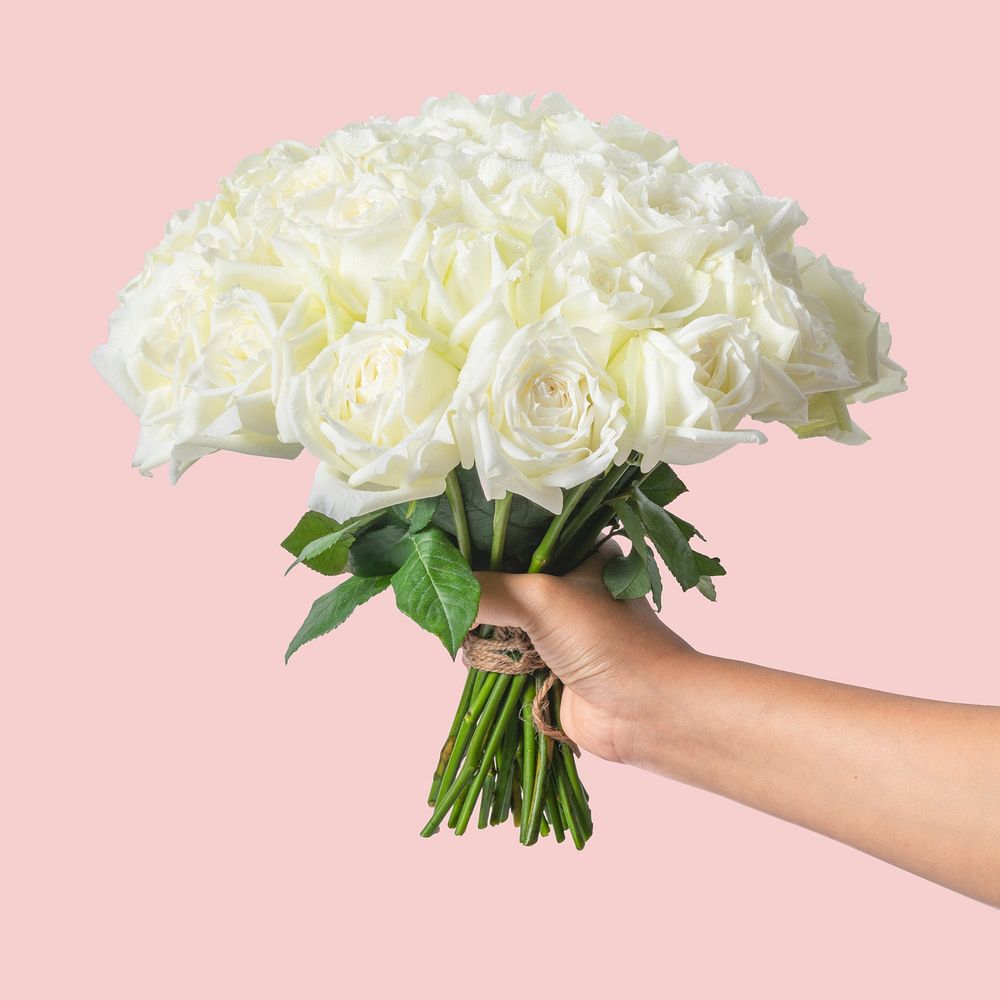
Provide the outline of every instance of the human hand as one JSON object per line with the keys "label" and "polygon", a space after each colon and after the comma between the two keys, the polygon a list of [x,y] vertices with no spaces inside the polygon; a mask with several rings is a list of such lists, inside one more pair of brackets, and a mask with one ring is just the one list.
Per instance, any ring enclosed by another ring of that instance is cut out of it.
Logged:
{"label": "human hand", "polygon": [[638,746],[652,704],[656,702],[655,675],[700,656],[661,621],[645,598],[623,602],[612,598],[601,579],[605,564],[622,550],[611,540],[577,569],[562,577],[540,574],[477,573],[482,589],[478,621],[499,626],[516,626],[525,630],[545,663],[565,685],[560,712],[561,728],[580,746],[610,761],[635,762],[640,752]]}
{"label": "human hand", "polygon": [[542,659],[564,683],[560,725],[582,747],[610,761],[630,763],[711,791],[848,843],[870,854],[1000,907],[1000,707],[931,701],[857,687],[697,652],[659,620],[647,600],[615,601],[602,582],[603,566],[621,550],[611,541],[578,569],[562,578],[537,574],[478,573],[482,588],[479,621],[525,629]]}

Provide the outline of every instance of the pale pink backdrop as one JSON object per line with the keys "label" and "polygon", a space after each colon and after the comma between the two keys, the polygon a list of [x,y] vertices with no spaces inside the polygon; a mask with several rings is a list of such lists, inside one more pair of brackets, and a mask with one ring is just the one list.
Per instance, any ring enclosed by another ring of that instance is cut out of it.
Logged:
{"label": "pale pink backdrop", "polygon": [[944,11],[882,4],[500,4],[212,4],[180,2],[23,6],[6,22],[3,228],[6,625],[3,670],[1,995],[13,998],[220,998],[564,995],[569,997],[995,997],[999,913],[822,838],[707,794],[592,759],[583,761],[598,827],[587,851],[518,848],[507,829],[421,841],[426,784],[462,678],[435,641],[398,615],[385,595],[283,667],[282,650],[325,581],[304,571],[282,578],[288,559],[277,544],[302,511],[313,466],[221,456],[202,462],[177,489],[129,470],[136,422],[87,365],[119,288],[135,273],[171,211],[207,196],[242,155],[284,137],[314,141],[348,120],[414,111],[427,94],[560,90],[601,121],[620,111],[679,139],[691,159],[722,158],[752,171],[768,193],[795,195],[812,218],[802,240],[857,273],[892,326],[912,391],[860,412],[874,441],[860,449],[796,440],[776,428],[770,442],[687,472],[692,492],[683,502],[730,568],[717,605],[671,594],[663,615],[697,647],[850,682],[944,699],[1000,703],[996,629],[997,396],[995,34],[974,2],[953,2]]}

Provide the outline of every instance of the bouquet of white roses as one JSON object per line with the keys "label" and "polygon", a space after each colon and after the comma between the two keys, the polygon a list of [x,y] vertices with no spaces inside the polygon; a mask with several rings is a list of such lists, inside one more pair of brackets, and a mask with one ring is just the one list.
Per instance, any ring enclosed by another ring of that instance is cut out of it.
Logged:
{"label": "bouquet of white roses", "polygon": [[197,459],[221,449],[288,459],[306,449],[320,461],[307,512],[283,543],[298,562],[322,574],[351,576],[316,601],[285,654],[335,628],[368,598],[392,586],[399,609],[442,640],[452,657],[464,646],[468,676],[432,782],[427,836],[444,822],[462,834],[475,813],[480,827],[514,818],[524,845],[549,832],[582,847],[594,828],[572,745],[559,727],[559,686],[522,631],[483,626],[470,635],[480,596],[474,569],[562,573],[580,563],[608,533],[627,536],[632,550],[608,563],[603,578],[615,598],[661,597],[657,555],[679,585],[714,599],[720,561],[696,549],[699,531],[666,508],[685,489],[670,466],[712,459],[733,445],[765,440],[745,419],[780,422],[800,436],[863,442],[847,406],[903,390],[905,372],[888,357],[890,334],[851,275],[792,242],[805,217],[795,202],[763,196],[749,175],[722,164],[685,162],[676,144],[622,117],[600,126],[556,94],[533,101],[503,96],[430,100],[417,117],[377,120],[336,130],[317,148],[286,141],[241,163],[213,199],[174,217],[143,270],[125,289],[94,364],[141,420],[134,463],[144,473],[167,463],[174,481]]}

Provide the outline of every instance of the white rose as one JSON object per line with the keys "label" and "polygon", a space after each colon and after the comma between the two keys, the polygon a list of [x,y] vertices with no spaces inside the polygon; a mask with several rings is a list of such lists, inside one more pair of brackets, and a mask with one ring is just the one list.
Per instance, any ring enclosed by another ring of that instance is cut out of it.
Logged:
{"label": "white rose", "polygon": [[[300,370],[326,344],[326,320],[319,299],[303,288],[300,276],[274,265],[230,260],[189,249],[174,253],[159,250],[145,271],[122,292],[122,304],[111,317],[109,341],[94,352],[93,362],[103,376],[140,418],[140,435],[133,462],[144,474],[169,461],[174,481],[197,459],[218,449],[288,459],[299,453],[299,446],[279,441],[275,419],[276,387],[287,372]],[[241,249],[228,246],[228,252],[237,255]]]}
{"label": "white rose", "polygon": [[[905,370],[887,357],[891,341],[887,325],[881,323],[879,316],[865,301],[865,288],[849,271],[835,266],[824,256],[817,257],[804,247],[794,250],[804,290],[820,301],[833,325],[833,337],[845,357],[857,386],[843,392],[845,402],[869,401],[905,389]],[[817,312],[814,302],[810,307]]]}
{"label": "white rose", "polygon": [[296,141],[281,141],[259,154],[252,154],[241,161],[229,177],[223,179],[220,185],[222,198],[233,213],[245,216],[263,212],[281,205],[286,198],[300,197],[323,186],[346,179],[340,165],[329,156],[318,156],[315,148]]}
{"label": "white rose", "polygon": [[639,249],[634,234],[630,232],[592,245],[580,239],[568,240],[557,252],[551,289],[561,287],[561,300],[555,308],[569,323],[601,332],[612,338],[610,353],[614,353],[633,333],[678,323],[703,307],[712,287],[712,275],[701,266],[701,259],[710,241],[710,237],[692,233],[688,239],[676,241],[674,252],[655,253]]}
{"label": "white rose", "polygon": [[345,173],[355,179],[360,172],[369,170],[374,163],[387,163],[396,158],[392,150],[399,137],[397,126],[390,119],[383,117],[364,123],[353,123],[336,130],[322,140],[320,148],[340,164]]}
{"label": "white rose", "polygon": [[604,472],[614,462],[625,427],[623,403],[604,365],[607,343],[592,331],[570,327],[561,317],[515,329],[510,317],[498,317],[485,325],[473,342],[456,393],[454,427],[464,467],[476,466],[487,499],[499,499],[507,490],[525,497],[556,514],[562,509],[563,491]]}
{"label": "white rose", "polygon": [[439,227],[423,221],[417,228],[404,252],[402,264],[386,277],[373,282],[367,317],[368,322],[379,322],[404,309],[441,333],[454,345],[466,349],[486,314],[492,311],[510,267],[525,254],[527,247],[522,240],[502,232],[482,232],[461,222]]}
{"label": "white rose", "polygon": [[238,228],[232,215],[231,208],[222,197],[218,196],[211,200],[196,203],[192,208],[175,213],[166,224],[164,237],[159,246],[148,255],[148,263],[152,263],[161,256],[191,248],[207,249],[218,245],[232,245],[234,235],[238,233]]}
{"label": "white rose", "polygon": [[619,461],[634,449],[642,454],[642,471],[648,471],[660,461],[687,465],[713,458],[739,442],[763,442],[764,436],[757,431],[735,430],[737,424],[748,413],[758,389],[758,338],[749,331],[747,321],[723,315],[699,318],[670,333],[650,329],[630,339],[611,360],[608,367],[627,405],[628,428],[620,444]]}
{"label": "white rose", "polygon": [[[335,172],[316,169],[316,184],[278,198],[270,190],[259,200],[250,200],[240,208],[242,222],[257,232],[266,234],[281,260],[301,269],[311,264],[320,267],[327,275],[329,292],[343,310],[355,319],[364,318],[372,280],[389,272],[396,265],[416,226],[420,213],[420,204],[382,178],[365,175],[350,183],[340,182]],[[329,158],[319,153],[313,160],[325,161]]]}
{"label": "white rose", "polygon": [[750,330],[759,338],[759,390],[749,413],[757,420],[776,420],[793,425],[807,419],[809,398],[818,393],[848,389],[856,385],[841,351],[832,337],[832,327],[807,307],[802,291],[791,286],[798,281],[793,257],[779,254],[769,259],[758,244],[751,244],[748,252],[723,254],[709,258],[703,265],[712,275],[712,290],[696,315],[726,314],[736,319],[746,319]]}
{"label": "white rose", "polygon": [[371,281],[394,267],[420,216],[420,183],[398,186],[385,177],[364,171],[361,163],[329,143],[317,150],[299,143],[279,143],[261,155],[248,157],[222,185],[222,198],[243,227],[270,243],[282,261],[304,270],[309,264],[321,266],[327,272],[329,292],[341,309],[355,320],[364,318]]}
{"label": "white rose", "polygon": [[879,322],[877,337],[878,365],[877,380],[870,386],[850,391],[850,402],[867,403],[906,390],[906,369],[889,357],[892,341],[889,325],[884,322]]}
{"label": "white rose", "polygon": [[379,323],[359,323],[320,353],[304,372],[289,381],[279,401],[278,418],[283,440],[299,442],[321,460],[309,504],[339,521],[400,502],[441,495],[447,474],[458,464],[458,453],[447,418],[460,370],[448,356],[448,346],[428,328],[413,333],[402,316]]}

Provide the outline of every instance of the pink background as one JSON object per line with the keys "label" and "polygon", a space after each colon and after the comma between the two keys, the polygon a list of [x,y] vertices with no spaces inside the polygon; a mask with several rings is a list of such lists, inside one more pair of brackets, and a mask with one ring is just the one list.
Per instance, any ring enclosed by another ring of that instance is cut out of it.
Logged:
{"label": "pink background", "polygon": [[201,463],[177,489],[129,470],[136,423],[87,364],[120,287],[137,271],[171,211],[207,196],[243,154],[285,137],[312,141],[349,120],[414,111],[427,94],[561,90],[597,120],[622,112],[678,139],[690,159],[723,158],[753,172],[767,193],[795,195],[812,218],[802,241],[856,272],[893,328],[912,391],[858,413],[874,441],[858,450],[773,432],[771,443],[688,471],[685,505],[730,569],[717,606],[672,593],[663,615],[699,648],[851,682],[950,700],[1000,703],[996,648],[996,276],[995,34],[972,2],[937,11],[864,4],[556,5],[532,0],[477,13],[470,3],[271,5],[185,3],[22,6],[7,40],[4,238],[8,599],[2,700],[3,920],[0,993],[11,998],[158,998],[511,995],[513,978],[570,996],[995,997],[999,913],[815,835],[706,794],[591,758],[584,763],[599,829],[587,851],[518,848],[508,828],[421,841],[426,785],[462,679],[435,641],[402,618],[384,594],[333,637],[305,648],[285,669],[281,652],[325,581],[304,571],[282,579],[288,559],[277,544],[302,511],[313,466],[221,456]]}

